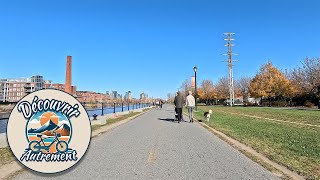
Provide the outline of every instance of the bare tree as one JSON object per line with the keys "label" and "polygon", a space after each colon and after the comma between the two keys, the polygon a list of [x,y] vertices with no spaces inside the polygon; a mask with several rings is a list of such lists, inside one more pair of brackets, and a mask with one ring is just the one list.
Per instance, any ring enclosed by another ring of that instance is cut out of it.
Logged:
{"label": "bare tree", "polygon": [[220,99],[227,99],[229,96],[229,81],[228,77],[225,76],[225,77],[220,78],[218,81],[217,86],[216,84],[217,98]]}
{"label": "bare tree", "polygon": [[248,100],[249,96],[249,90],[250,84],[252,80],[252,78],[248,77],[242,77],[238,80],[236,80],[235,87],[236,87],[236,91],[239,92],[240,95],[243,96],[243,100],[246,101]]}
{"label": "bare tree", "polygon": [[306,77],[305,78],[307,82],[310,87],[310,91],[313,93],[315,93],[317,92],[317,88],[320,84],[320,58],[305,58],[303,63],[303,67],[302,67],[304,71]]}
{"label": "bare tree", "polygon": [[166,100],[170,103],[173,103],[175,96],[175,94],[173,93],[168,93],[167,96],[168,99]]}
{"label": "bare tree", "polygon": [[302,63],[302,67],[299,67],[293,70],[288,73],[289,78],[296,86],[297,84],[299,94],[316,94],[317,92],[317,88],[320,84],[320,58],[305,58],[303,62]]}
{"label": "bare tree", "polygon": [[185,80],[184,80],[180,88],[181,90],[182,95],[185,96],[187,95],[189,90],[191,90],[191,84],[189,80],[187,79]]}

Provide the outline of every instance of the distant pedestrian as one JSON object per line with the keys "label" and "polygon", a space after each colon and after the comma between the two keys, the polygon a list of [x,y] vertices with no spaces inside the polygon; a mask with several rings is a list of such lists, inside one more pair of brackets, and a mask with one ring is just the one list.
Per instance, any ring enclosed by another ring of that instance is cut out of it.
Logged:
{"label": "distant pedestrian", "polygon": [[195,99],[192,95],[192,93],[190,90],[189,93],[187,97],[186,98],[186,105],[188,110],[190,123],[194,122],[193,121],[193,111],[195,107]]}
{"label": "distant pedestrian", "polygon": [[163,102],[161,98],[160,100],[160,108],[161,110],[163,106]]}
{"label": "distant pedestrian", "polygon": [[178,90],[177,95],[174,100],[174,104],[177,112],[178,118],[178,122],[179,124],[182,118],[182,109],[184,104],[184,100],[183,95],[182,97],[180,90],[179,92]]}
{"label": "distant pedestrian", "polygon": [[160,109],[161,105],[161,101],[160,97],[159,97],[156,102],[157,106],[157,109]]}

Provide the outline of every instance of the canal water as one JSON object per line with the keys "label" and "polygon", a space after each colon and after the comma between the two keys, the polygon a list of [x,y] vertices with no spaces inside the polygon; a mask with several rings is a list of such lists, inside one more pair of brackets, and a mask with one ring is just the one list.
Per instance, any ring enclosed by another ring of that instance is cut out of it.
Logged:
{"label": "canal water", "polygon": [[[114,113],[114,112],[115,109],[115,113],[116,112],[122,112],[122,106],[119,106],[114,108],[114,107],[104,107],[103,112],[104,116],[106,114],[110,114]],[[99,116],[103,115],[102,114],[102,108],[98,108],[91,110],[87,110],[87,112],[89,116],[89,117],[93,117],[94,113],[95,114]],[[147,107],[147,105],[145,104],[141,104],[139,108],[139,105],[130,105],[129,108],[130,111],[136,109]],[[128,106],[123,106],[123,111],[128,111]]]}
{"label": "canal water", "polygon": [[[102,114],[102,108],[97,108],[95,109],[87,110],[89,117],[93,117],[94,114],[101,116]],[[2,133],[6,133],[7,122],[8,120],[6,119],[2,119],[4,120],[0,120],[0,134]],[[103,112],[104,116],[106,114],[112,114],[114,112],[114,108],[112,107],[104,107]],[[141,104],[139,108],[139,105],[130,105],[129,108],[130,111],[133,110],[145,107],[147,107],[147,105],[145,104]],[[122,106],[118,107],[115,107],[115,112],[122,112]],[[128,106],[123,106],[123,111],[128,111]]]}

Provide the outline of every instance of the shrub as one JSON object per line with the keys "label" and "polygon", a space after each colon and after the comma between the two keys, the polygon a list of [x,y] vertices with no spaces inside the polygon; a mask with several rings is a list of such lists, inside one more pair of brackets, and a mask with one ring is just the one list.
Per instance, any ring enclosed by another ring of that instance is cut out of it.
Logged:
{"label": "shrub", "polygon": [[244,106],[258,106],[258,104],[256,103],[248,102],[244,102]]}
{"label": "shrub", "polygon": [[276,102],[272,102],[272,106],[281,107],[286,107],[287,106],[287,102],[283,101],[274,101]]}
{"label": "shrub", "polygon": [[304,106],[309,107],[307,108],[311,108],[315,105],[313,103],[307,100],[304,104]]}

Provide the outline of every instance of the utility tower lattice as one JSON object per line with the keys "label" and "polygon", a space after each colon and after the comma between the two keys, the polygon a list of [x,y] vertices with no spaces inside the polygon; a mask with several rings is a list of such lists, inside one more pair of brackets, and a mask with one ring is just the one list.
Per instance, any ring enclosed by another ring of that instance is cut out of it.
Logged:
{"label": "utility tower lattice", "polygon": [[227,36],[227,38],[223,39],[227,41],[227,43],[228,44],[224,45],[228,47],[228,51],[227,54],[223,54],[228,56],[228,60],[224,61],[228,63],[229,75],[229,84],[230,102],[230,106],[233,106],[234,104],[234,87],[233,70],[233,62],[237,61],[235,60],[233,60],[232,57],[233,55],[237,55],[232,53],[232,46],[236,45],[231,43],[233,42],[231,41],[236,40],[232,38],[232,35],[236,34],[234,33],[228,32],[223,34]]}

